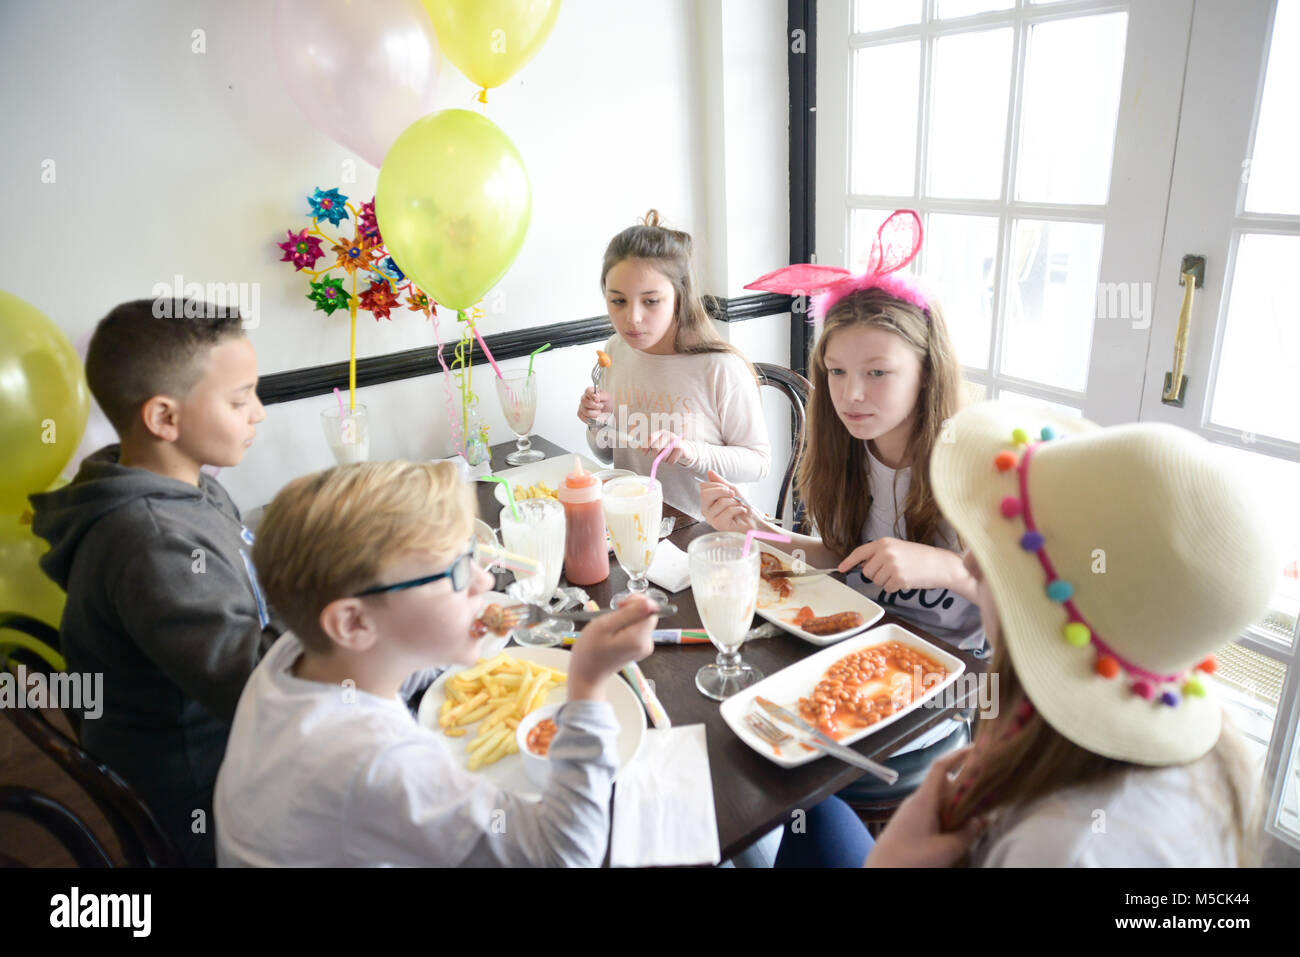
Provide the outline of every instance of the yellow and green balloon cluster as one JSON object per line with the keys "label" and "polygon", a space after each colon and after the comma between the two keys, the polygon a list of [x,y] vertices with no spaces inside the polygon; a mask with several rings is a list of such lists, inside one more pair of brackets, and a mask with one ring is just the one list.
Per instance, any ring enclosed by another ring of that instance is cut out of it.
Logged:
{"label": "yellow and green balloon cluster", "polygon": [[[531,216],[531,187],[520,153],[505,133],[487,117],[467,110],[447,109],[418,119],[399,136],[383,159],[376,192],[376,216],[385,241],[397,265],[439,303],[451,309],[466,310],[478,302],[506,274],[522,247]],[[554,26],[560,10],[560,0],[422,0],[433,22],[442,53],[485,91],[504,82],[538,52]]]}
{"label": "yellow and green balloon cluster", "polygon": [[36,563],[48,546],[31,532],[27,495],[49,489],[78,446],[88,418],[89,394],[80,358],[62,331],[39,310],[17,297],[0,290],[0,456],[5,464],[0,473],[0,610],[23,612],[58,626],[64,598],[62,591],[44,576]]}

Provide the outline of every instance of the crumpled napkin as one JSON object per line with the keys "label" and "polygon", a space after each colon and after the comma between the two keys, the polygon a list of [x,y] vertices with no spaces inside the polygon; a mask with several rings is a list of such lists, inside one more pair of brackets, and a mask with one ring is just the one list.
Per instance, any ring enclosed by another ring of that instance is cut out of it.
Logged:
{"label": "crumpled napkin", "polygon": [[647,573],[648,580],[670,593],[680,592],[689,586],[690,579],[688,558],[686,553],[668,540],[660,540],[653,561]]}

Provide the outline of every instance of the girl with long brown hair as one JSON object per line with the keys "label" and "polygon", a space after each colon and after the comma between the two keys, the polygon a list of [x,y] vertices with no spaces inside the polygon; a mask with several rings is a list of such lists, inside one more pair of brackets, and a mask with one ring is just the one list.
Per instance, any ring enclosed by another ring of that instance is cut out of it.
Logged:
{"label": "girl with long brown hair", "polygon": [[580,403],[577,416],[588,425],[588,444],[599,459],[646,475],[659,451],[672,447],[657,472],[667,503],[697,515],[697,481],[716,468],[738,483],[757,481],[768,474],[770,447],[754,369],[745,357],[719,336],[697,292],[692,269],[693,243],[690,234],[662,226],[656,210],[650,210],[642,224],[624,229],[607,245],[601,275],[601,287],[616,335],[604,347],[610,361],[603,389],[587,388]]}
{"label": "girl with long brown hair", "polygon": [[[921,221],[912,210],[893,214],[880,229],[867,273],[858,277],[824,267],[793,266],[768,275],[747,287],[800,295],[812,287],[828,289],[814,304],[814,315],[825,320],[809,366],[812,385],[796,480],[798,492],[817,535],[794,535],[786,550],[799,551],[811,566],[835,566],[850,574],[849,582],[881,605],[943,637],[979,647],[978,612],[973,603],[974,583],[961,561],[961,543],[938,509],[930,484],[928,464],[946,420],[958,411],[960,374],[940,306],[899,270],[914,258],[921,246]],[[750,509],[728,475],[718,469],[701,488],[701,510],[707,523],[720,530],[742,531],[757,527],[776,532],[774,525]]]}

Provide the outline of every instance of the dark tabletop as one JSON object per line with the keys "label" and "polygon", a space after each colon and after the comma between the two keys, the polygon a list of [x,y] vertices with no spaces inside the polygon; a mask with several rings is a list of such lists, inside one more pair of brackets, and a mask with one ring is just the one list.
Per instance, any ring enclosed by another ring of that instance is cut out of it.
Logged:
{"label": "dark tabletop", "polygon": [[[783,768],[764,758],[735,736],[720,716],[719,703],[702,695],[695,686],[695,672],[715,659],[717,652],[712,645],[659,645],[651,656],[640,663],[674,725],[705,724],[706,734],[722,859],[729,859],[775,827],[785,823],[795,808],[808,809],[861,776],[860,770],[827,756],[796,768]],[[952,709],[920,708],[852,746],[861,754],[880,760],[942,721],[953,720],[959,709],[975,703],[958,700]],[[822,649],[783,631],[776,637],[745,642],[741,658],[768,676]],[[702,628],[690,588],[670,596],[678,611],[673,617],[661,619],[658,628]],[[963,660],[969,672],[983,672],[988,662],[939,640],[915,625],[887,612],[877,624],[896,622]],[[677,518],[677,525],[669,540],[684,550],[693,539],[713,530],[665,503],[663,515]],[[602,608],[625,585],[628,578],[611,556],[609,579],[583,588]],[[494,483],[480,482],[477,490],[480,515],[494,528],[501,506],[494,498]],[[491,464],[494,472],[510,468],[504,457],[516,447],[514,441],[491,447]],[[567,451],[540,437],[531,436],[532,446],[553,457]]]}

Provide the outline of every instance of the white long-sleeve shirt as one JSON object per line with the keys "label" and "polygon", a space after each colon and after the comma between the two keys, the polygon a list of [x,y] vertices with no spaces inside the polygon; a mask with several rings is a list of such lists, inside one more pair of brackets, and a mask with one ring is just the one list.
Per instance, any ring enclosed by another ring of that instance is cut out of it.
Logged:
{"label": "white long-sleeve shirt", "polygon": [[618,439],[619,432],[642,447],[654,431],[667,430],[682,436],[683,459],[673,465],[661,465],[656,476],[663,482],[664,500],[696,518],[700,517],[698,479],[704,479],[711,468],[746,491],[746,484],[765,478],[770,466],[770,443],[756,381],[743,360],[731,352],[717,352],[662,356],[640,352],[616,335],[604,346],[612,361],[605,375],[605,390],[611,394],[614,408],[613,418],[607,429],[587,429],[588,444],[599,460],[646,476],[656,454],[639,450]]}
{"label": "white long-sleeve shirt", "polygon": [[561,709],[550,751],[551,775],[540,803],[500,791],[483,777],[464,770],[435,733],[419,725],[400,700],[294,677],[290,670],[303,650],[299,640],[289,632],[279,639],[253,673],[239,703],[218,778],[214,802],[219,866],[599,866],[608,847],[610,790],[617,763],[615,744],[618,725],[607,702],[575,701]]}
{"label": "white long-sleeve shirt", "polygon": [[1212,776],[1217,770],[1209,757],[1190,765],[1124,771],[1100,781],[1062,790],[1024,806],[1006,809],[971,851],[972,865],[989,867],[1238,867],[1238,854],[1225,801],[1216,793]]}

